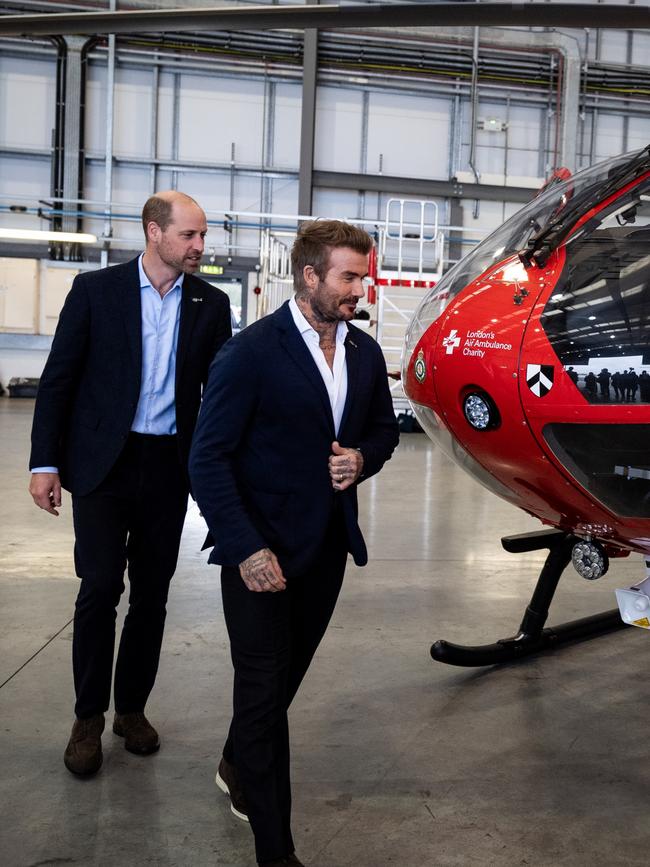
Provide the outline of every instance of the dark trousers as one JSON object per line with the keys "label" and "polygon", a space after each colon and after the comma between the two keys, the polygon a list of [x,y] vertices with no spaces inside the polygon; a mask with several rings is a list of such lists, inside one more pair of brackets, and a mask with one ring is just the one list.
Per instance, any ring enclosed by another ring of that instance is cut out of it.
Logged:
{"label": "dark trousers", "polygon": [[109,705],[114,654],[116,609],[124,588],[124,574],[128,563],[129,605],[121,636],[115,671],[114,700],[116,712],[123,713],[142,711],[155,681],[163,634],[169,585],[175,569],[187,505],[188,485],[179,460],[175,436],[151,436],[132,433],[116,464],[101,485],[87,496],[73,496],[76,571],[81,583],[74,614],[73,666],[76,695],[75,713],[79,719],[107,711]]}
{"label": "dark trousers", "polygon": [[329,623],[341,588],[347,556],[347,538],[338,512],[331,522],[319,556],[311,569],[303,575],[287,578],[287,590],[273,593],[255,593],[247,589],[237,568],[224,566],[222,570],[222,595],[234,669],[233,718],[223,755],[237,770],[245,795],[249,819],[255,838],[257,861],[269,861],[285,857],[295,851],[290,826],[291,804],[289,738],[287,712]]}

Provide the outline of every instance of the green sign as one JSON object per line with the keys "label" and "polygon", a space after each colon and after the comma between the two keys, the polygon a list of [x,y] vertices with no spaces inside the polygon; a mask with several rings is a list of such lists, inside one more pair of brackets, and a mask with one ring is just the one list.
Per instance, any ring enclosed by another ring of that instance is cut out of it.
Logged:
{"label": "green sign", "polygon": [[200,273],[208,274],[213,275],[219,275],[223,274],[224,270],[223,266],[210,264],[200,265]]}

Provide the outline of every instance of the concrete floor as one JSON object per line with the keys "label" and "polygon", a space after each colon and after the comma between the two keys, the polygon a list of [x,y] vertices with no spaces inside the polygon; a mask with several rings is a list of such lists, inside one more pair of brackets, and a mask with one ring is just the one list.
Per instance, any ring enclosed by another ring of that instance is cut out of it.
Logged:
{"label": "concrete floor", "polygon": [[[648,865],[650,826],[644,808],[650,793],[650,766],[645,748],[650,688],[645,672],[650,648],[650,635],[636,628],[498,669],[460,670],[431,662],[428,646],[437,638],[481,644],[515,632],[542,563],[542,554],[508,555],[500,548],[500,535],[541,528],[537,522],[495,498],[453,465],[421,435],[404,435],[398,452],[381,475],[362,486],[361,507],[372,562],[364,570],[350,566],[335,618],[291,713],[296,852],[312,867],[410,867]],[[0,399],[2,501],[0,507],[0,863],[5,867],[48,865],[153,865],[238,867],[253,864],[251,831],[232,816],[213,779],[229,715],[231,671],[215,567],[208,567],[199,549],[204,529],[195,507],[190,511],[171,599],[160,673],[147,712],[164,739],[160,753],[145,759],[128,754],[111,731],[104,734],[104,766],[96,779],[77,780],[64,769],[62,755],[72,721],[71,616],[78,581],[73,577],[69,497],[58,520],[37,511],[26,492],[31,401]],[[569,569],[550,615],[552,623],[614,607],[613,589],[643,578],[640,557],[617,562],[602,582],[585,582]]]}

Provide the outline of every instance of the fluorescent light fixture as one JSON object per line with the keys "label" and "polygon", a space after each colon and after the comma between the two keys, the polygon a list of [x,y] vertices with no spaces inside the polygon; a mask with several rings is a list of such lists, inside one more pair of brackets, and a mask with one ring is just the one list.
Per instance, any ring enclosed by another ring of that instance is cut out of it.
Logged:
{"label": "fluorescent light fixture", "polygon": [[67,232],[61,232],[41,230],[13,229],[0,227],[0,239],[5,240],[32,241],[63,242],[87,244],[92,244],[97,242],[97,236],[92,234]]}

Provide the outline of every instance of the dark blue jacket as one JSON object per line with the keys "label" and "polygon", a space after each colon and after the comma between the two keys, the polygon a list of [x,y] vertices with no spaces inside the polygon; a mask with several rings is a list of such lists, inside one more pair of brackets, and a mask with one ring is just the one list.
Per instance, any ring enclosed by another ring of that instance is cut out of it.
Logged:
{"label": "dark blue jacket", "polygon": [[357,520],[357,485],[339,493],[333,490],[327,466],[333,440],[337,439],[342,447],[360,447],[364,457],[364,479],[379,471],[397,444],[399,434],[387,381],[385,362],[378,344],[364,332],[351,325],[345,344],[348,381],[347,399],[337,438],[328,395],[320,373],[285,304],[277,311],[253,324],[232,339],[213,361],[190,455],[190,475],[194,493],[215,545],[209,560],[213,563],[236,565],[266,546],[277,555],[285,576],[305,571],[314,560],[327,528],[335,497],[341,498],[348,538],[341,541],[360,566],[367,562],[367,551]]}
{"label": "dark blue jacket", "polygon": [[[30,467],[58,466],[63,486],[76,495],[88,494],[103,481],[122,451],[133,421],[141,387],[142,343],[140,285],[137,258],[127,263],[77,275],[62,309],[49,357],[41,377],[34,413]],[[179,451],[183,466],[187,465],[190,444],[210,364],[216,352],[231,335],[229,302],[226,294],[192,275],[186,275],[183,283],[176,363],[176,417]]]}

